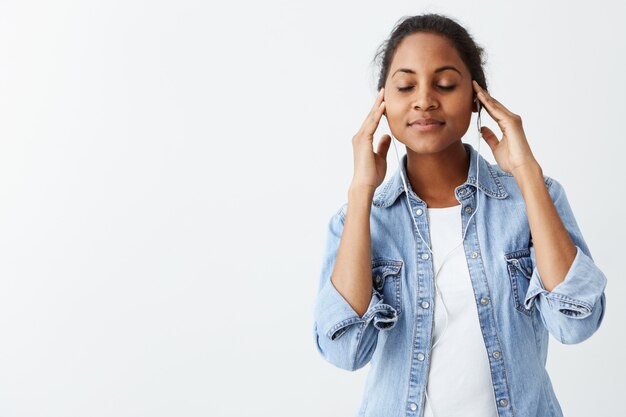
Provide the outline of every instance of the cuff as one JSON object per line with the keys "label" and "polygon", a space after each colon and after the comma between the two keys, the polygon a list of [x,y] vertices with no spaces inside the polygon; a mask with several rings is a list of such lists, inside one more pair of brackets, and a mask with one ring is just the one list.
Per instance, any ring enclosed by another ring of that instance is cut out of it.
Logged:
{"label": "cuff", "polygon": [[337,290],[329,279],[321,290],[318,297],[320,301],[317,306],[316,314],[318,327],[329,339],[334,340],[340,337],[352,325],[359,323],[363,323],[365,328],[372,321],[374,326],[379,330],[388,330],[394,327],[398,318],[398,313],[392,306],[383,303],[379,294],[374,290],[372,290],[372,296],[367,310],[363,317],[359,317],[358,315],[350,305]]}
{"label": "cuff", "polygon": [[577,245],[577,252],[573,262],[563,281],[554,287],[552,291],[547,291],[544,287],[536,267],[534,268],[524,302],[526,308],[530,309],[536,297],[545,297],[550,308],[572,318],[583,319],[591,314],[593,307],[604,291],[607,280],[602,271],[595,265],[594,261],[581,250]]}

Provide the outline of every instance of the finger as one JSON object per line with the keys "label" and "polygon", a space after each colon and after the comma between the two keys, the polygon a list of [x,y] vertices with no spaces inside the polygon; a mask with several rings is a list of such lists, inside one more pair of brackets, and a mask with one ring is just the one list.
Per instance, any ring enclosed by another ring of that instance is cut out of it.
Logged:
{"label": "finger", "polygon": [[374,106],[369,113],[363,123],[359,131],[369,136],[373,135],[377,128],[381,118],[385,110],[384,93],[384,88],[382,88],[377,97],[375,101]]}
{"label": "finger", "polygon": [[495,147],[499,144],[499,140],[492,130],[485,126],[482,126],[480,130],[481,130],[481,135],[487,143],[493,152],[494,150],[495,152]]}
{"label": "finger", "polygon": [[384,112],[384,107],[387,105],[384,101],[384,88],[381,88],[379,92],[376,97],[375,101],[371,110],[370,111],[370,115],[372,116],[372,120],[376,121],[376,126],[381,117]]}
{"label": "finger", "polygon": [[485,90],[474,80],[472,82],[478,98],[484,106],[488,113],[495,121],[499,123],[504,120],[511,118],[514,114],[507,109],[507,108],[494,98]]}
{"label": "finger", "polygon": [[384,88],[381,88],[376,97],[372,107],[368,115],[372,115],[373,114],[377,111],[380,106],[383,101],[384,103]]}

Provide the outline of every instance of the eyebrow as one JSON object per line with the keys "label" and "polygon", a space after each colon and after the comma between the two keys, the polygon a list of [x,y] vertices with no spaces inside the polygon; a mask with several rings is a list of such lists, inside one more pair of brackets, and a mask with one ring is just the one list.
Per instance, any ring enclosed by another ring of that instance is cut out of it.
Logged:
{"label": "eyebrow", "polygon": [[[462,76],[461,72],[455,67],[454,66],[446,65],[448,66],[444,66],[437,68],[434,72],[434,73],[438,73],[443,71],[446,70],[451,70],[455,71],[461,75]],[[398,72],[402,72],[411,74],[415,74],[417,73],[413,70],[408,68],[399,68],[399,69],[395,71],[392,77]]]}

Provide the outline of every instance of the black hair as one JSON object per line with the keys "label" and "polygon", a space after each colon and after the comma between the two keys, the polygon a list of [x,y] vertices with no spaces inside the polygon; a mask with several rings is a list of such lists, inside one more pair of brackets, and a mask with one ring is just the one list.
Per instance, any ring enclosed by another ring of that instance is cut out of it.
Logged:
{"label": "black hair", "polygon": [[460,57],[469,69],[472,79],[476,80],[481,87],[488,91],[483,65],[485,64],[485,50],[475,42],[466,29],[453,19],[440,14],[429,13],[420,15],[404,17],[397,22],[389,38],[380,45],[373,61],[379,63],[380,69],[378,78],[377,91],[384,87],[392,59],[399,44],[406,36],[419,32],[429,32],[442,35],[449,39],[458,52]]}

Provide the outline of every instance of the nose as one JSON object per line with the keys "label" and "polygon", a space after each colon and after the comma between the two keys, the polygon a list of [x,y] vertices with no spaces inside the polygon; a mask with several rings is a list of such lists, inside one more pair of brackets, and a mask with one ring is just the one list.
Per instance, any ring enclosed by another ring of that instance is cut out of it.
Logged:
{"label": "nose", "polygon": [[413,106],[415,110],[419,109],[423,111],[434,109],[438,107],[438,103],[434,96],[428,88],[424,88],[416,92],[413,101]]}

